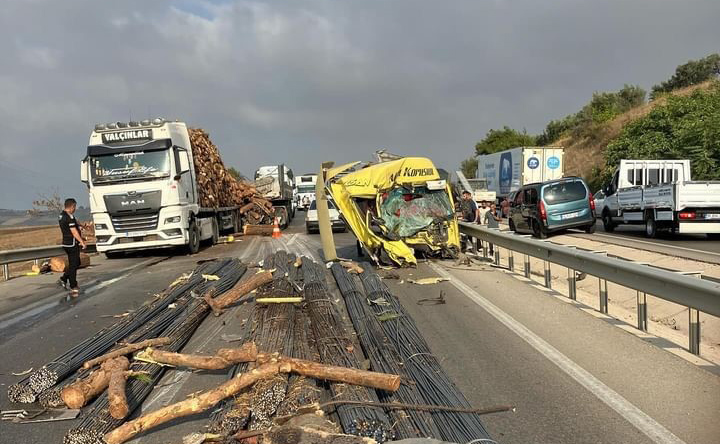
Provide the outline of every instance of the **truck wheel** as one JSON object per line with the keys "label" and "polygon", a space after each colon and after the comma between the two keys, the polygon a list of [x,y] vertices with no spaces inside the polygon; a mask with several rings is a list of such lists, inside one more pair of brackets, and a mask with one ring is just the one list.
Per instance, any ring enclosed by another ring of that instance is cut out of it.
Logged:
{"label": "truck wheel", "polygon": [[196,254],[199,250],[200,244],[200,237],[199,228],[194,220],[192,221],[189,229],[188,236],[188,243],[186,247],[188,253],[192,255],[192,254]]}
{"label": "truck wheel", "polygon": [[213,218],[212,221],[212,232],[211,245],[215,245],[218,243],[219,235],[219,226],[217,220],[218,219]]}
{"label": "truck wheel", "polygon": [[646,237],[651,238],[655,238],[657,234],[657,225],[653,215],[649,214],[646,218],[645,223],[645,233]]}
{"label": "truck wheel", "polygon": [[610,233],[614,231],[615,227],[615,225],[610,215],[609,211],[605,210],[607,211],[604,211],[602,216],[602,220],[604,231]]}

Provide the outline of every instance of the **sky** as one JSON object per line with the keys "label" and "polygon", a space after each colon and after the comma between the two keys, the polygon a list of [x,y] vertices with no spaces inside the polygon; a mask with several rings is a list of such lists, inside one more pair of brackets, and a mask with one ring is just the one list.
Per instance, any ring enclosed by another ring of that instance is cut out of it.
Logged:
{"label": "sky", "polygon": [[361,0],[287,0],[259,1],[231,0],[126,0],[119,2],[92,0],[3,0],[0,28],[0,208],[28,209],[35,197],[55,191],[87,203],[87,191],[79,179],[79,169],[93,124],[161,116],[207,129],[226,163],[250,177],[258,166],[285,163],[298,174],[317,171],[322,161],[370,160],[375,149],[431,158],[438,167],[455,170],[489,129],[505,125],[539,134],[548,121],[577,111],[597,91],[617,90],[627,83],[649,88],[670,77],[677,65],[720,50],[720,0]]}

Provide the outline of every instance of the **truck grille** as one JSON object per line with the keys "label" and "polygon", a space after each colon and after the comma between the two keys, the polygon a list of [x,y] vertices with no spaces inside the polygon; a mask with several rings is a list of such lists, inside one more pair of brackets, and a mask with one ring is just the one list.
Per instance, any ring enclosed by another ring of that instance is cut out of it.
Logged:
{"label": "truck grille", "polygon": [[152,213],[154,214],[117,216],[112,216],[111,218],[113,226],[116,232],[128,232],[153,230],[157,228],[158,224],[158,213]]}

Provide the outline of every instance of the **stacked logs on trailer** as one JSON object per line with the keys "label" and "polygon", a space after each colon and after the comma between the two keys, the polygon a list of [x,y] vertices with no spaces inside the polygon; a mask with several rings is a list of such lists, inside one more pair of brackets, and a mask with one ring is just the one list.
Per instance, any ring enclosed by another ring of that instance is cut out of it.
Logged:
{"label": "stacked logs on trailer", "polygon": [[205,130],[197,128],[188,128],[193,153],[194,165],[197,177],[200,206],[208,208],[237,207],[247,223],[253,225],[272,224],[275,213],[271,202],[265,199],[260,195],[252,184],[237,179],[231,175],[224,165],[217,147],[210,139],[209,135]]}

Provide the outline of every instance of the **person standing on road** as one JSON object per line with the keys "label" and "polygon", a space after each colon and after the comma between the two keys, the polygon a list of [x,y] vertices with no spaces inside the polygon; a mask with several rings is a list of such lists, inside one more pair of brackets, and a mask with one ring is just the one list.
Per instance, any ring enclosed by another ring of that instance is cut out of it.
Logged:
{"label": "person standing on road", "polygon": [[509,214],[509,210],[510,204],[508,198],[504,198],[501,203],[501,214],[502,218],[508,218]]}
{"label": "person standing on road", "polygon": [[[484,221],[485,225],[489,228],[499,228],[499,223],[501,219],[497,214],[497,209],[495,203],[491,203],[489,210],[485,213],[484,217]],[[492,256],[494,253],[494,247],[492,243],[489,243],[489,251]]]}
{"label": "person standing on road", "polygon": [[[462,198],[460,202],[460,210],[463,221],[473,223],[477,222],[479,217],[477,204],[472,200],[470,191],[464,190],[462,194]],[[465,241],[462,245],[466,248],[469,246],[472,250],[474,247],[472,241],[469,237],[465,236],[464,235]]]}
{"label": "person standing on road", "polygon": [[62,234],[62,246],[68,257],[68,265],[58,283],[62,287],[70,290],[71,296],[76,297],[79,293],[79,288],[77,282],[77,271],[80,265],[80,248],[85,249],[86,245],[81,235],[79,226],[75,219],[74,214],[77,206],[76,199],[69,198],[64,201],[64,210],[59,216],[59,224]]}

